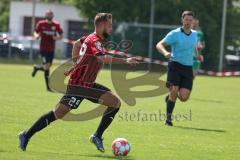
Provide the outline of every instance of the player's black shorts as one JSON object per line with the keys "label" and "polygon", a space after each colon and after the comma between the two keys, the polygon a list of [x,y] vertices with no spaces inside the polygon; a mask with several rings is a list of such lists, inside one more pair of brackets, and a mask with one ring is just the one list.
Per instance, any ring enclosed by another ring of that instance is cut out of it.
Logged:
{"label": "player's black shorts", "polygon": [[41,56],[42,62],[43,64],[52,63],[54,56],[54,52],[49,52],[41,51]]}
{"label": "player's black shorts", "polygon": [[193,80],[193,73],[192,66],[188,66],[180,64],[181,63],[171,61],[170,63],[169,61],[168,67],[167,84],[168,85],[180,86],[178,87],[181,88],[185,88],[191,91],[192,90]]}
{"label": "player's black shorts", "polygon": [[61,98],[60,103],[65,105],[72,109],[77,109],[82,101],[85,99],[92,101],[94,103],[99,103],[99,100],[102,95],[109,91],[111,91],[110,89],[100,84],[96,83],[95,83],[93,87],[91,88],[76,86],[72,86],[68,85],[67,90],[64,96]]}

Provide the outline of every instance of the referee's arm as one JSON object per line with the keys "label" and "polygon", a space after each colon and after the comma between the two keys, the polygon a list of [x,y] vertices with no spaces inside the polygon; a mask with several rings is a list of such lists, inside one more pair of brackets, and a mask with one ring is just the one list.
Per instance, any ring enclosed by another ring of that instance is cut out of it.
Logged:
{"label": "referee's arm", "polygon": [[156,48],[158,51],[159,52],[165,56],[166,58],[170,58],[171,57],[171,53],[166,50],[166,46],[168,46],[167,43],[162,40],[161,41],[157,43]]}

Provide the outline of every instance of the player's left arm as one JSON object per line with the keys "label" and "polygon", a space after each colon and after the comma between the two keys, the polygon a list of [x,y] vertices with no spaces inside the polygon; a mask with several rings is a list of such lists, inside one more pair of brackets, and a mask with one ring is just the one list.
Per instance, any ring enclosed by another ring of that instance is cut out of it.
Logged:
{"label": "player's left arm", "polygon": [[194,57],[197,58],[199,57],[198,47],[195,47],[194,52]]}
{"label": "player's left arm", "polygon": [[98,56],[99,60],[101,60],[103,63],[108,64],[127,64],[134,65],[138,62],[137,61],[135,57],[129,58],[117,58],[107,54],[106,52],[105,54],[105,50],[104,47],[102,43],[98,41],[94,41],[96,42],[92,43],[92,51],[94,55]]}
{"label": "player's left arm", "polygon": [[63,38],[63,30],[60,25],[61,24],[57,24],[56,26],[56,30],[58,34],[55,35],[57,36],[53,36],[53,39],[56,40],[62,40]]}
{"label": "player's left arm", "polygon": [[59,35],[53,37],[54,40],[62,40],[63,38],[63,34],[59,34]]}
{"label": "player's left arm", "polygon": [[103,63],[108,64],[125,64],[136,65],[138,63],[136,57],[126,58],[119,58],[113,57],[109,55],[102,55],[97,57],[101,59]]}
{"label": "player's left arm", "polygon": [[195,49],[195,54],[194,54],[197,59],[201,61],[199,62],[203,62],[204,60],[203,56],[200,54],[199,55],[199,50],[197,46]]}
{"label": "player's left arm", "polygon": [[202,35],[200,39],[200,43],[201,41],[202,49],[201,47],[202,50],[205,49],[205,37],[203,31],[202,33],[201,31]]}
{"label": "player's left arm", "polygon": [[204,49],[202,48],[206,46],[203,46],[203,45],[199,39],[197,39],[197,44],[195,48],[195,54],[194,54],[196,58],[197,59],[201,62],[205,61],[204,60],[203,56],[200,54],[202,49]]}

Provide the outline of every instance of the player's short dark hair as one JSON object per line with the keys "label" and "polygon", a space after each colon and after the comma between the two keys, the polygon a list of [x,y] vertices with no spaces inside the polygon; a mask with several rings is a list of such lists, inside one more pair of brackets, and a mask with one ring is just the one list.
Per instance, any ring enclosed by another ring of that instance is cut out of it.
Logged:
{"label": "player's short dark hair", "polygon": [[110,13],[97,13],[94,19],[94,24],[96,27],[99,23],[110,20],[111,18],[112,20],[112,14]]}
{"label": "player's short dark hair", "polygon": [[54,14],[52,10],[50,9],[49,9],[45,11],[45,14],[49,13]]}
{"label": "player's short dark hair", "polygon": [[193,11],[184,11],[182,14],[182,20],[186,15],[194,17],[195,16]]}

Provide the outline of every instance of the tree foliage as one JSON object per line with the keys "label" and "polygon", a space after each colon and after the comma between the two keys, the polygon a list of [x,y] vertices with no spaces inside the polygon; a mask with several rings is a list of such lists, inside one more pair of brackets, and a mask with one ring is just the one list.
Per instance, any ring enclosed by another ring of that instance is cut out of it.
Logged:
{"label": "tree foliage", "polygon": [[1,21],[0,26],[0,32],[7,32],[8,30],[9,17],[9,13],[10,1],[8,0],[1,0],[0,3],[0,23]]}
{"label": "tree foliage", "polygon": [[[181,24],[180,17],[181,13],[185,10],[191,10],[195,12],[196,16],[200,21],[201,28],[205,34],[206,44],[205,66],[212,66],[217,64],[218,60],[221,31],[222,16],[223,0],[194,0],[155,0],[155,18],[154,20],[155,24],[166,24],[179,25]],[[111,12],[114,18],[114,22],[130,22],[149,23],[150,17],[151,0],[80,0],[37,0],[37,2],[58,3],[66,4],[70,4],[76,6],[79,10],[81,15],[87,17],[85,18],[93,19],[96,13],[101,12]],[[228,0],[227,16],[226,41],[226,45],[240,45],[240,8],[233,8],[233,1],[239,1],[237,0]],[[10,0],[0,0],[0,32],[4,32],[8,31],[9,16],[9,12]],[[142,39],[144,39],[144,42],[138,42],[139,46],[139,49],[138,53],[147,48],[142,46],[148,46],[148,30],[143,29],[141,30],[135,30]],[[154,43],[156,43],[156,40],[160,40],[157,32],[155,31],[154,38],[155,39]]]}
{"label": "tree foliage", "polygon": [[[170,24],[175,25],[181,23],[180,18],[181,13],[185,10],[191,10],[195,12],[196,16],[200,21],[201,28],[205,34],[206,44],[205,66],[212,66],[217,64],[218,60],[221,31],[223,1],[215,0],[200,0],[196,1],[188,0],[155,0],[155,20],[154,20],[156,24]],[[87,17],[92,19],[97,12],[110,12],[113,14],[115,21],[119,22],[123,21],[127,22],[131,22],[136,21],[142,23],[149,23],[150,19],[150,0],[125,0],[121,1],[117,0],[108,0],[110,1],[102,0],[74,0],[74,3],[77,8],[79,8],[81,14]],[[226,37],[226,44],[234,44],[239,42],[240,36],[239,23],[240,16],[239,9],[234,8],[232,4],[233,0],[228,0],[227,20]]]}

